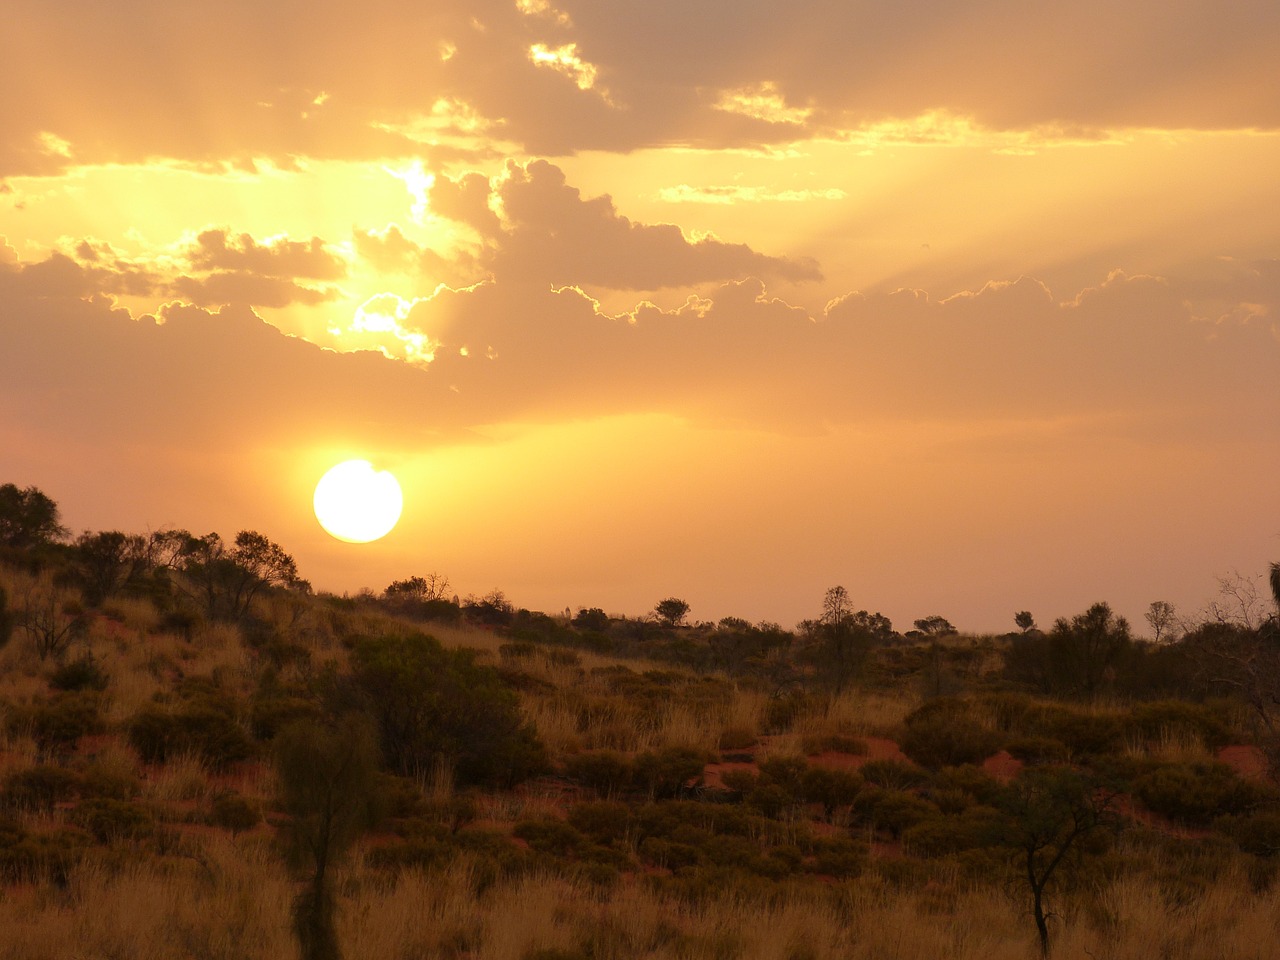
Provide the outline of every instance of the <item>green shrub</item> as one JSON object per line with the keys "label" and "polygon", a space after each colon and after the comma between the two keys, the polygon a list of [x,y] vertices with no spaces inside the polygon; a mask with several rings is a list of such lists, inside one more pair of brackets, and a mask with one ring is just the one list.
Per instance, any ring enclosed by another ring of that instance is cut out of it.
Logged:
{"label": "green shrub", "polygon": [[1227,765],[1213,762],[1164,764],[1136,779],[1133,785],[1133,793],[1149,810],[1187,824],[1206,825],[1217,816],[1243,814],[1262,801],[1274,798],[1274,793],[1252,782],[1243,780]]}
{"label": "green shrub", "polygon": [[451,763],[459,783],[510,787],[548,769],[546,753],[533,728],[522,719],[516,695],[504,685],[495,670],[475,663],[475,650],[445,650],[436,640],[421,633],[405,637],[387,636],[357,641],[352,652],[353,677],[378,725],[385,759],[393,769],[405,775],[432,769],[443,760]]}
{"label": "green shrub", "polygon": [[995,804],[1000,796],[1002,788],[1000,783],[983,769],[973,765],[964,765],[945,769],[934,777],[933,788],[940,791],[953,790],[964,793],[974,804],[991,806]]}
{"label": "green shrub", "polygon": [[273,696],[254,699],[250,711],[250,729],[253,737],[261,741],[268,741],[287,725],[297,720],[316,719],[320,716],[319,706],[313,701],[297,696]]}
{"label": "green shrub", "polygon": [[911,759],[927,768],[936,770],[946,766],[977,763],[992,755],[1000,748],[1002,737],[979,723],[967,702],[954,698],[940,698],[925,703],[906,717],[906,731],[901,744],[902,751]]}
{"label": "green shrub", "polygon": [[151,835],[155,828],[155,818],[151,810],[140,804],[129,801],[104,798],[95,798],[78,803],[73,815],[74,822],[89,832],[99,843],[112,843],[144,838]]}
{"label": "green shrub", "polygon": [[1067,748],[1071,757],[1078,759],[1090,759],[1117,752],[1124,746],[1125,726],[1121,719],[1111,715],[1081,713],[1063,708],[1044,710],[1037,722],[1037,734],[1062,742]]}
{"label": "green shrub", "polygon": [[811,756],[827,752],[836,752],[859,756],[865,756],[868,752],[868,747],[866,741],[856,737],[840,734],[827,734],[825,735],[806,735],[802,741],[802,748],[805,754]]}
{"label": "green shrub", "polygon": [[150,764],[165,763],[169,758],[185,753],[196,753],[214,769],[219,770],[254,755],[254,744],[224,705],[218,701],[203,698],[171,707],[157,703],[142,707],[127,724],[129,741],[145,762]]}
{"label": "green shrub", "polygon": [[721,733],[718,740],[718,749],[722,751],[730,751],[743,750],[754,746],[757,742],[757,737],[751,728],[743,726],[732,726],[724,729]]}
{"label": "green shrub", "polygon": [[10,733],[28,732],[43,753],[73,751],[80,737],[101,732],[106,728],[101,716],[101,695],[94,691],[75,691],[56,694],[45,700],[10,709],[8,724]]}
{"label": "green shrub", "polygon": [[860,766],[859,772],[864,781],[874,786],[890,789],[905,790],[920,786],[929,781],[929,775],[918,767],[893,759],[872,760]]}
{"label": "green shrub", "polygon": [[814,873],[831,876],[840,879],[859,876],[865,868],[868,850],[865,842],[844,838],[821,838],[813,841],[812,848],[814,860],[810,868]]}
{"label": "green shrub", "polygon": [[634,761],[635,785],[657,799],[676,797],[683,792],[688,785],[701,779],[705,766],[714,758],[706,751],[691,747],[669,746],[655,752],[647,751],[637,756]]}
{"label": "green shrub", "polygon": [[78,794],[81,784],[80,778],[72,771],[62,767],[42,764],[16,771],[6,777],[0,790],[0,808],[11,811],[49,812],[58,803],[72,799]]}
{"label": "green shrub", "polygon": [[1280,809],[1272,808],[1245,814],[1218,818],[1214,823],[1214,827],[1234,841],[1241,850],[1259,857],[1275,858],[1280,855]]}
{"label": "green shrub", "polygon": [[764,732],[768,734],[778,734],[787,732],[798,718],[815,710],[818,706],[818,700],[812,695],[801,692],[794,692],[789,694],[774,697],[769,700],[766,706],[762,723]]}
{"label": "green shrub", "polygon": [[634,766],[628,757],[613,751],[591,751],[571,755],[564,760],[564,772],[567,777],[593,790],[601,797],[613,797],[629,789],[634,778]]}
{"label": "green shrub", "polygon": [[863,786],[863,778],[856,772],[818,767],[810,767],[803,774],[800,784],[801,796],[805,802],[822,804],[826,816],[829,820],[837,808],[851,804]]}
{"label": "green shrub", "polygon": [[1012,739],[1006,743],[1005,748],[1010,755],[1029,766],[1065,763],[1068,757],[1068,750],[1065,744],[1058,740],[1040,736],[1023,736]]}
{"label": "green shrub", "polygon": [[122,771],[94,762],[86,766],[81,773],[79,793],[82,798],[102,798],[122,800],[132,799],[140,792],[141,783],[132,770]]}
{"label": "green shrub", "polygon": [[581,853],[588,843],[587,839],[571,824],[555,818],[546,818],[535,820],[523,820],[516,823],[513,828],[513,835],[529,844],[531,848],[540,852],[549,853],[559,856],[571,856]]}
{"label": "green shrub", "polygon": [[598,801],[577,804],[569,811],[568,822],[579,831],[597,844],[606,844],[624,838],[631,819],[630,809],[623,803],[612,801]]}
{"label": "green shrub", "polygon": [[1205,705],[1177,700],[1166,700],[1139,704],[1133,707],[1128,718],[1129,725],[1146,741],[1157,741],[1163,736],[1186,737],[1190,736],[1199,737],[1210,749],[1230,744],[1232,737],[1229,725]]}
{"label": "green shrub", "polygon": [[941,813],[934,804],[905,791],[874,788],[862,792],[853,804],[853,811],[860,821],[879,831],[884,831],[897,838],[906,830],[927,819],[939,817]]}
{"label": "green shrub", "polygon": [[59,886],[67,885],[71,870],[79,863],[91,841],[91,837],[79,829],[60,829],[46,833],[28,833],[20,827],[0,823],[0,876],[14,882],[38,882],[44,880]]}
{"label": "green shrub", "polygon": [[102,692],[108,686],[109,678],[90,651],[80,657],[60,664],[50,675],[50,685],[53,689],[61,691],[78,691],[85,690]]}
{"label": "green shrub", "polygon": [[219,792],[212,800],[209,821],[212,825],[229,830],[234,834],[251,829],[261,822],[262,814],[257,804],[235,791]]}

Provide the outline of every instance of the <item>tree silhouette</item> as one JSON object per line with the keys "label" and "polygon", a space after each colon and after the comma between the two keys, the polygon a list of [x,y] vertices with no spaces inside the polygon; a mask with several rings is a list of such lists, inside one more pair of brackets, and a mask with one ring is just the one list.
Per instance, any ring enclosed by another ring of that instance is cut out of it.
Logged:
{"label": "tree silhouette", "polygon": [[18,549],[28,549],[58,541],[67,536],[67,529],[60,524],[59,508],[55,502],[33,485],[21,490],[13,483],[0,484],[0,546]]}
{"label": "tree silhouette", "polygon": [[670,627],[679,626],[684,620],[689,612],[690,606],[687,602],[678,598],[672,597],[660,601],[655,608],[655,614],[664,624]]}
{"label": "tree silhouette", "polygon": [[289,818],[282,828],[290,863],[307,883],[293,904],[294,926],[304,960],[340,960],[341,954],[335,930],[331,870],[359,836],[378,819],[378,779],[376,735],[369,719],[358,714],[346,715],[338,722],[298,721],[282,730],[275,739],[276,764],[280,779],[281,806]]}
{"label": "tree silhouette", "polygon": [[1016,625],[1025,633],[1035,628],[1036,624],[1032,612],[1023,610],[1016,613],[1014,617]]}
{"label": "tree silhouette", "polygon": [[1049,933],[1046,900],[1050,886],[1064,870],[1079,867],[1084,854],[1089,852],[1090,842],[1102,831],[1118,828],[1117,792],[1108,785],[1097,782],[1082,772],[1066,767],[1029,768],[1001,792],[996,806],[1004,816],[993,825],[998,841],[1015,851],[1020,876],[1029,893],[1042,955],[1047,957],[1049,950]]}

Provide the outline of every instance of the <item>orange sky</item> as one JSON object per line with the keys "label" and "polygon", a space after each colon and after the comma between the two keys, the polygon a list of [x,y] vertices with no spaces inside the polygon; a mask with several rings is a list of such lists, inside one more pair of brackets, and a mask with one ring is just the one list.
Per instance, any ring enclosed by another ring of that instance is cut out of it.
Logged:
{"label": "orange sky", "polygon": [[[283,544],[318,588],[351,591],[438,570],[463,594],[501,588],[517,604],[550,611],[589,606],[638,615],[673,593],[691,602],[693,617],[795,620],[815,614],[834,583],[905,630],[914,618],[940,613],[965,630],[1005,630],[1024,607],[1045,624],[1105,599],[1136,624],[1155,598],[1194,615],[1232,570],[1255,575],[1280,556],[1280,90],[1274,78],[1280,15],[1272,0],[1083,2],[1032,11],[1011,3],[734,2],[611,4],[546,0],[224,3],[11,0],[0,48],[0,481],[44,488],[74,529],[259,530]],[[403,522],[384,541],[358,546],[329,539],[311,515],[310,492],[328,465],[355,456],[396,471],[406,492]]]}

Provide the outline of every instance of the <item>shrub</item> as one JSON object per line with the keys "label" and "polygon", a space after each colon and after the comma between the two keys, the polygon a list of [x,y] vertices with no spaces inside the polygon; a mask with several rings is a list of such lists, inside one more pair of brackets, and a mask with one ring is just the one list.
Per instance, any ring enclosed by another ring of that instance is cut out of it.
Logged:
{"label": "shrub", "polygon": [[155,703],[144,707],[128,722],[128,740],[147,764],[164,763],[171,757],[185,753],[195,753],[215,769],[222,769],[229,765],[250,758],[255,751],[252,741],[223,704],[204,698],[172,707]]}
{"label": "shrub", "polygon": [[1122,747],[1124,740],[1124,724],[1118,717],[1102,714],[1087,714],[1065,709],[1052,709],[1044,711],[1038,721],[1038,734],[1063,742],[1072,757],[1084,759],[1097,757],[1116,752]]}
{"label": "shrub", "polygon": [[29,833],[11,822],[0,824],[0,876],[16,882],[36,882],[44,879],[59,886],[66,886],[71,870],[82,858],[91,841],[89,835],[77,829],[61,829],[46,833]]}
{"label": "shrub", "polygon": [[257,804],[234,791],[225,791],[214,796],[208,821],[213,825],[229,830],[234,834],[251,829],[262,820],[261,812]]}
{"label": "shrub", "polygon": [[1214,822],[1214,827],[1234,841],[1240,849],[1255,856],[1273,858],[1280,855],[1280,810],[1268,809],[1242,815],[1222,817]]}
{"label": "shrub", "polygon": [[49,680],[51,688],[61,691],[78,691],[82,690],[105,691],[110,679],[90,652],[86,652],[83,656],[60,664],[52,673]]}
{"label": "shrub", "polygon": [[725,751],[743,750],[753,746],[758,742],[754,732],[751,728],[742,726],[726,727],[721,733],[718,742],[718,750]]}
{"label": "shrub", "polygon": [[912,794],[897,790],[886,790],[878,788],[861,793],[853,805],[853,810],[860,820],[877,830],[882,830],[894,837],[899,837],[906,830],[925,820],[939,816],[940,812],[934,804]]}
{"label": "shrub", "polygon": [[1258,802],[1274,797],[1259,785],[1240,779],[1229,766],[1217,762],[1165,764],[1138,778],[1133,785],[1133,793],[1149,810],[1187,824],[1206,825],[1218,816],[1247,813]]}
{"label": "shrub", "polygon": [[968,704],[964,701],[952,698],[940,698],[925,704],[907,716],[905,733],[901,746],[904,753],[914,761],[930,769],[980,762],[998,750],[1002,739],[1000,735],[980,725],[974,717]]}
{"label": "shrub", "polygon": [[864,781],[872,785],[889,789],[905,790],[920,786],[928,781],[929,777],[927,773],[916,767],[898,760],[884,759],[867,762],[860,767],[859,772]]}
{"label": "shrub", "polygon": [[845,770],[835,770],[818,767],[811,767],[803,773],[800,785],[801,794],[805,802],[822,804],[826,816],[829,820],[833,815],[836,808],[851,804],[863,786],[863,779],[859,774]]}
{"label": "shrub", "polygon": [[155,829],[155,818],[151,811],[144,806],[130,801],[102,798],[96,798],[83,801],[75,808],[73,821],[88,831],[100,844],[140,839],[149,836]]}
{"label": "shrub", "polygon": [[1147,741],[1157,741],[1163,736],[1194,736],[1200,738],[1211,749],[1231,743],[1231,733],[1227,724],[1204,705],[1184,701],[1166,700],[1139,704],[1133,707],[1128,718],[1129,724]]}
{"label": "shrub", "polygon": [[72,771],[62,767],[50,765],[38,765],[10,773],[5,779],[0,791],[0,808],[13,811],[47,812],[57,804],[75,798],[80,788],[80,778]]}
{"label": "shrub", "polygon": [[1046,737],[1024,736],[1010,740],[1005,747],[1009,754],[1029,766],[1064,763],[1068,757],[1068,750],[1065,744],[1060,741]]}
{"label": "shrub", "polygon": [[821,838],[814,841],[812,846],[814,859],[810,869],[815,873],[831,876],[839,879],[859,876],[865,867],[867,856],[867,844],[847,838]]}
{"label": "shrub", "polygon": [[432,769],[442,760],[451,762],[460,783],[511,786],[547,769],[547,756],[532,727],[523,721],[515,694],[503,685],[495,670],[476,664],[474,651],[446,650],[434,639],[421,633],[406,637],[388,636],[358,641],[353,650],[353,671],[356,685],[364,693],[379,729],[385,759],[395,771],[405,775]]}
{"label": "shrub", "polygon": [[836,752],[859,756],[864,756],[869,752],[866,741],[856,737],[840,734],[828,734],[826,735],[808,735],[803,738],[802,744],[804,752],[810,756],[826,752]]}
{"label": "shrub", "polygon": [[316,720],[320,714],[319,706],[310,700],[295,696],[274,696],[255,699],[250,710],[250,727],[252,735],[258,740],[265,741],[272,739],[280,730],[294,721],[307,719]]}
{"label": "shrub", "polygon": [[771,698],[766,706],[762,723],[766,734],[777,734],[787,732],[799,717],[810,712],[818,706],[817,698],[809,694],[797,691]]}
{"label": "shrub", "polygon": [[655,798],[669,798],[679,795],[689,783],[701,779],[706,764],[713,758],[705,751],[689,747],[671,746],[655,752],[647,751],[636,757],[634,763],[636,785]]}
{"label": "shrub", "polygon": [[634,768],[630,759],[614,751],[591,751],[571,755],[564,760],[564,772],[567,777],[595,791],[601,797],[612,797],[628,789],[634,779]]}
{"label": "shrub", "polygon": [[600,844],[606,844],[624,837],[631,818],[630,810],[625,804],[613,801],[599,801],[576,804],[569,812],[568,822],[575,828],[594,842]]}
{"label": "shrub", "polygon": [[42,752],[68,752],[74,749],[80,737],[101,732],[105,727],[101,717],[101,697],[97,692],[77,691],[55,694],[47,700],[12,709],[8,719],[9,732],[27,731]]}
{"label": "shrub", "polygon": [[536,820],[523,820],[516,823],[513,828],[513,835],[529,844],[531,849],[560,856],[571,856],[579,853],[586,847],[588,842],[581,832],[571,824],[555,818],[545,818]]}

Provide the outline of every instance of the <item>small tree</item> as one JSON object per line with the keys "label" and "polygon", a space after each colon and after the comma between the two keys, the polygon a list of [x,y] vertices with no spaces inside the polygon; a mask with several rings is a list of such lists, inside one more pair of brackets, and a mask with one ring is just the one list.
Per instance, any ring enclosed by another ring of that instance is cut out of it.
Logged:
{"label": "small tree", "polygon": [[682,624],[687,616],[691,606],[682,599],[672,597],[660,601],[655,608],[655,614],[662,623],[669,627],[676,627]]}
{"label": "small tree", "polygon": [[1174,606],[1166,601],[1153,601],[1144,616],[1153,631],[1155,642],[1159,643],[1167,632],[1176,625],[1177,620]]}
{"label": "small tree", "polygon": [[997,805],[1003,816],[992,824],[998,843],[1013,850],[1019,875],[1029,894],[1042,955],[1047,957],[1049,948],[1047,897],[1051,884],[1080,866],[1084,856],[1092,847],[1091,841],[1104,831],[1119,828],[1119,818],[1116,810],[1117,792],[1074,769],[1063,767],[1037,767],[1027,769],[1000,794]]}
{"label": "small tree", "polygon": [[1014,619],[1016,624],[1024,634],[1036,627],[1034,618],[1030,611],[1025,611],[1016,612]]}
{"label": "small tree", "polygon": [[1107,603],[1096,603],[1084,613],[1067,620],[1063,618],[1056,621],[1049,638],[1049,657],[1056,677],[1067,687],[1092,702],[1132,644],[1127,621],[1121,617],[1115,617]]}
{"label": "small tree", "polygon": [[945,617],[934,615],[925,618],[914,620],[914,627],[927,636],[941,636],[954,635],[959,632]]}
{"label": "small tree", "polygon": [[15,613],[9,608],[7,596],[4,587],[0,584],[0,648],[6,645],[11,636],[17,620]]}
{"label": "small tree", "polygon": [[306,883],[293,906],[294,926],[304,960],[339,960],[341,954],[335,930],[331,870],[356,840],[378,817],[378,779],[376,735],[368,718],[354,713],[331,725],[310,720],[294,722],[278,734],[275,741],[276,765],[279,773],[282,809],[291,819],[281,828],[290,864]]}
{"label": "small tree", "polygon": [[865,610],[853,612],[847,590],[840,585],[827,589],[823,602],[823,613],[819,621],[806,621],[800,625],[815,643],[812,651],[817,657],[820,670],[826,674],[833,696],[838,697],[861,670],[873,646],[887,642],[894,637],[891,621],[879,613],[870,613]]}
{"label": "small tree", "polygon": [[67,534],[67,529],[60,524],[59,508],[55,502],[33,485],[21,490],[13,483],[0,484],[0,546],[18,549],[27,549],[62,540]]}

